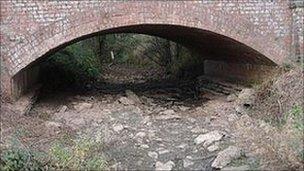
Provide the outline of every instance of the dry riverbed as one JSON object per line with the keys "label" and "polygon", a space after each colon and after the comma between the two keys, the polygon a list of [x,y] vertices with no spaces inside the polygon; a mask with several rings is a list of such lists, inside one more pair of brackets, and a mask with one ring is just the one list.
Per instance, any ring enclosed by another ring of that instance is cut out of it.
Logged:
{"label": "dry riverbed", "polygon": [[271,139],[266,138],[275,131],[268,123],[249,117],[246,113],[247,107],[253,104],[251,100],[254,93],[251,89],[242,88],[239,92],[236,87],[230,85],[231,95],[226,95],[227,91],[219,88],[211,90],[205,87],[203,91],[195,92],[195,88],[185,90],[185,86],[180,86],[170,83],[141,84],[120,86],[115,83],[101,83],[98,88],[84,93],[66,92],[54,92],[41,95],[38,101],[26,116],[21,116],[17,114],[11,115],[9,107],[2,107],[1,147],[5,148],[11,145],[11,138],[17,132],[25,132],[17,138],[27,147],[48,153],[58,142],[67,146],[71,145],[77,139],[88,139],[100,147],[95,155],[102,156],[105,162],[105,169],[116,170],[132,169],[143,170],[210,170],[214,169],[239,170],[277,168],[283,167],[279,159],[272,158],[271,163],[264,154],[269,152],[267,146],[262,146],[257,141],[262,141],[266,144],[271,144]]}

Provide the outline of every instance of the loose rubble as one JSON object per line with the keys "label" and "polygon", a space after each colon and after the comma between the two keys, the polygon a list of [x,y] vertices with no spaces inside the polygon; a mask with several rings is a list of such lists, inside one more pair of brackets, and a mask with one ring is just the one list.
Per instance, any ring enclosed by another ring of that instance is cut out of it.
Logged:
{"label": "loose rubble", "polygon": [[[42,124],[53,136],[62,134],[64,126],[78,137],[92,137],[94,141],[102,144],[103,148],[100,153],[105,154],[109,162],[107,168],[115,170],[195,170],[230,169],[229,163],[241,156],[241,151],[234,145],[236,134],[232,128],[233,124],[240,124],[244,120],[249,121],[240,126],[246,127],[253,122],[246,114],[238,116],[234,106],[244,103],[253,105],[251,95],[247,98],[246,94],[251,94],[249,90],[243,91],[237,96],[239,90],[223,84],[201,78],[201,83],[208,83],[204,86],[204,90],[194,95],[192,87],[188,88],[186,83],[176,84],[170,84],[166,87],[163,82],[151,86],[145,83],[125,85],[122,90],[121,86],[111,89],[104,82],[97,91],[83,95],[71,95],[61,97],[57,99],[69,99],[52,106],[39,102],[32,111],[31,116],[39,116],[44,109],[47,117]],[[219,85],[220,89],[215,94],[205,89],[213,85]],[[247,165],[243,167],[233,169],[247,169]],[[225,150],[227,143],[232,145]],[[184,86],[192,91],[185,91]],[[194,101],[194,97],[199,98]]]}
{"label": "loose rubble", "polygon": [[172,169],[175,165],[173,161],[169,161],[165,163],[159,162],[160,161],[156,162],[156,166],[155,170],[158,171],[165,171],[163,170],[167,171],[168,169],[168,171],[172,170]]}
{"label": "loose rubble", "polygon": [[213,161],[212,166],[212,167],[217,169],[221,169],[230,163],[232,160],[237,159],[240,157],[241,157],[241,150],[237,147],[233,146],[229,146],[229,147],[222,151],[218,153],[218,154],[215,160]]}
{"label": "loose rubble", "polygon": [[203,146],[206,147],[213,143],[214,142],[221,140],[223,136],[223,134],[218,131],[214,131],[204,134],[199,135],[195,140],[194,139],[195,144],[199,145],[199,144],[203,143]]}

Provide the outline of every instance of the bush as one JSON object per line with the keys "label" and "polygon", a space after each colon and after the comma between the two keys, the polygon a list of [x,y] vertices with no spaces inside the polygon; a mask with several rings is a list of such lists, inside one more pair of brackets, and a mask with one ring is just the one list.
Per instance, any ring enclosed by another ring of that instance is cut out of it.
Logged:
{"label": "bush", "polygon": [[51,148],[48,153],[44,152],[39,152],[29,148],[25,145],[20,142],[17,135],[12,139],[10,148],[1,151],[0,164],[0,170],[6,171],[23,170],[75,170],[104,170],[107,165],[105,158],[101,154],[101,149],[102,145],[89,138],[81,138],[74,140],[72,146],[67,146],[61,143],[55,143]]}
{"label": "bush", "polygon": [[93,141],[93,140],[83,138],[74,141],[74,145],[71,147],[64,146],[63,144],[57,143],[53,145],[53,146],[50,150],[50,156],[51,156],[53,160],[53,164],[56,168],[72,170],[104,170],[107,164],[103,156],[98,153],[99,152],[100,152],[101,145],[100,144]]}
{"label": "bush", "polygon": [[82,42],[79,42],[67,47],[51,56],[43,65],[42,70],[42,78],[43,82],[48,84],[52,82],[52,86],[59,87],[63,85],[78,84],[82,85],[82,84],[96,80],[100,75],[100,71],[101,67],[99,62],[94,53],[90,48],[83,47]]}
{"label": "bush", "polygon": [[17,137],[13,137],[12,140],[11,144],[12,144],[10,148],[2,150],[1,152],[0,165],[0,170],[6,171],[23,170],[42,170],[44,166],[41,161],[37,160],[43,157],[43,153],[40,153],[36,151],[31,150],[27,148],[21,143]]}

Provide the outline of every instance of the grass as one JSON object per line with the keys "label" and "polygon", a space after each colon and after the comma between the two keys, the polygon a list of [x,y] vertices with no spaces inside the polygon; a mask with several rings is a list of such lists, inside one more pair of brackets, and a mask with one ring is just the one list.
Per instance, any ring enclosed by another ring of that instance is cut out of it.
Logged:
{"label": "grass", "polygon": [[21,142],[19,138],[23,136],[23,135],[27,133],[22,129],[18,129],[14,134],[14,135],[11,140],[11,146],[8,148],[1,151],[0,162],[0,170],[6,171],[19,170],[42,170],[44,166],[43,162],[38,159],[40,159],[45,157],[46,156],[42,153],[34,150],[32,150]]}
{"label": "grass", "polygon": [[102,147],[103,147],[101,143],[88,138],[79,138],[71,140],[72,141],[71,145],[66,145],[65,141],[59,142],[54,143],[51,147],[48,152],[43,152],[37,151],[29,147],[20,140],[25,133],[23,130],[17,130],[12,139],[9,147],[1,151],[0,164],[0,170],[6,171],[19,170],[60,170],[105,170],[107,166],[107,163],[101,151]]}
{"label": "grass", "polygon": [[107,167],[107,163],[105,159],[101,154],[100,156],[100,152],[102,145],[102,144],[96,142],[90,139],[86,138],[81,138],[79,139],[74,140],[74,145],[72,146],[66,146],[61,143],[55,143],[50,150],[50,156],[51,156],[53,160],[53,164],[57,168],[63,169],[82,170],[103,170]]}
{"label": "grass", "polygon": [[268,136],[274,144],[269,144],[270,150],[268,151],[273,151],[273,158],[278,158],[281,164],[291,169],[297,169],[303,166],[304,160],[303,137],[304,128],[303,99],[303,83],[301,79],[303,72],[301,68],[289,65],[284,65],[281,72],[279,72],[271,78],[259,86],[255,86],[258,92],[256,104],[251,112],[251,116],[263,120],[272,125],[275,131],[276,132]]}
{"label": "grass", "polygon": [[301,106],[295,105],[297,106],[293,106],[289,113],[285,114],[285,122],[288,118],[292,119],[292,121],[294,128],[302,132],[304,131],[304,120],[303,107]]}

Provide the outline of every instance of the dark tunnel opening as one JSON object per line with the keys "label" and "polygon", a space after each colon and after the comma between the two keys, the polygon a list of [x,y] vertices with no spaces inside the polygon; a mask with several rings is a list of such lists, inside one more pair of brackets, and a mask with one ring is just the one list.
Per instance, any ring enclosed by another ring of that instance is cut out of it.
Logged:
{"label": "dark tunnel opening", "polygon": [[[262,54],[247,46],[230,38],[209,31],[180,26],[168,25],[146,25],[137,25],[110,29],[96,33],[89,34],[62,45],[61,45],[56,48],[51,50],[46,54],[30,64],[30,65],[15,75],[14,80],[15,84],[16,94],[22,94],[25,90],[30,88],[34,84],[42,80],[45,85],[49,85],[48,82],[52,83],[56,82],[55,77],[60,78],[69,78],[69,74],[61,69],[65,68],[57,68],[59,75],[49,79],[47,76],[53,73],[46,70],[45,66],[39,67],[49,59],[49,57],[63,52],[65,51],[61,49],[65,49],[80,42],[91,40],[97,37],[111,35],[145,35],[156,36],[165,40],[170,40],[171,43],[175,42],[175,44],[187,49],[191,57],[195,56],[195,58],[189,60],[194,60],[194,62],[190,62],[182,68],[178,68],[179,72],[177,75],[181,81],[186,78],[190,80],[189,78],[194,79],[198,76],[203,75],[209,77],[237,83],[246,83],[259,82],[269,74],[270,74],[276,64]],[[62,56],[66,56],[68,60],[69,54],[62,54]],[[40,67],[40,74],[34,74],[38,71]],[[91,81],[89,77],[86,81]],[[37,75],[40,75],[39,80]]]}

